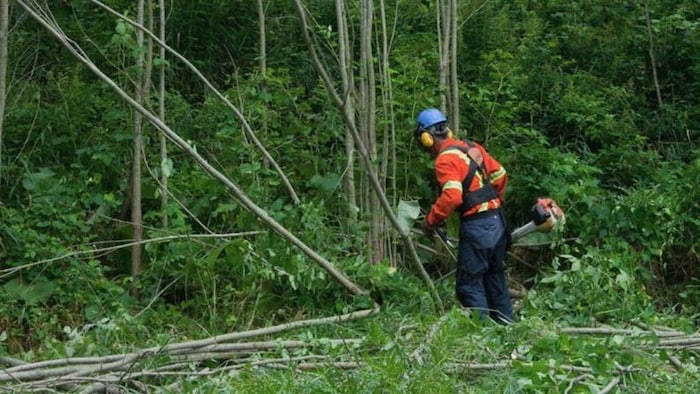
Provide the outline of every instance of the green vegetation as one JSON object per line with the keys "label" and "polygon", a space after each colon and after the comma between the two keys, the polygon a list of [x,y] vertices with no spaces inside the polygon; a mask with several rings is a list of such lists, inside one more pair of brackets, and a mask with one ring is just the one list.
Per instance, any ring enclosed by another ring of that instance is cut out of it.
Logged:
{"label": "green vegetation", "polygon": [[[310,257],[268,226],[183,151],[170,144],[168,161],[160,162],[158,130],[145,124],[142,193],[144,224],[142,271],[135,279],[131,274],[132,107],[78,61],[16,2],[11,2],[7,94],[0,153],[0,392],[22,392],[28,388],[1,375],[22,362],[123,354],[221,335],[371,309],[378,300],[382,309],[373,316],[286,330],[245,340],[278,342],[276,346],[229,357],[179,361],[178,354],[146,352],[131,363],[154,374],[114,382],[130,392],[158,387],[165,392],[373,392],[444,393],[465,392],[552,393],[623,392],[698,393],[700,298],[700,146],[700,2],[683,0],[625,2],[505,1],[459,2],[460,129],[456,134],[482,142],[509,170],[508,217],[512,228],[525,223],[536,197],[552,196],[566,212],[567,222],[557,234],[534,234],[512,250],[507,262],[514,287],[528,290],[516,303],[517,324],[505,327],[475,320],[456,307],[449,258],[417,250],[446,307],[439,313],[428,289],[416,273],[398,232],[382,219],[383,248],[376,248],[376,218],[384,216],[374,203],[367,173],[357,162],[347,169],[346,126],[309,57],[293,1],[264,0],[267,32],[266,72],[260,72],[257,2],[191,1],[169,8],[166,43],[189,60],[237,108],[290,181],[302,202],[296,204],[271,164],[244,133],[242,122],[191,70],[171,54],[153,60],[154,70],[166,64],[165,122],[283,227],[336,267],[368,294],[353,295]],[[391,107],[378,105],[374,161],[390,204],[415,200],[425,209],[435,196],[429,159],[410,144],[416,110],[440,103],[439,61],[434,1],[386,1],[387,20],[393,29],[388,73]],[[135,28],[87,0],[52,2],[49,8],[58,24],[106,74],[127,92],[133,92],[137,47]],[[337,22],[333,2],[304,1],[311,19],[317,52],[340,89]],[[134,1],[112,0],[108,5],[129,18],[136,14]],[[362,11],[348,3],[350,31],[359,36]],[[360,200],[354,207],[342,178],[352,172]],[[167,172],[169,200],[163,207],[158,178]],[[147,107],[157,114],[158,90],[153,86]],[[303,341],[305,346],[287,347],[283,341]]]}

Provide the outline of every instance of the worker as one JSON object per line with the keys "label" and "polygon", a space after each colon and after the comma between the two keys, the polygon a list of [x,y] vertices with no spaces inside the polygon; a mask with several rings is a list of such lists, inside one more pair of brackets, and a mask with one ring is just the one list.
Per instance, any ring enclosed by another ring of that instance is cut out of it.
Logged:
{"label": "worker", "polygon": [[510,324],[514,319],[505,271],[504,260],[509,241],[503,208],[507,179],[506,170],[478,142],[456,140],[448,126],[446,117],[439,109],[429,108],[419,112],[413,137],[421,147],[435,157],[435,175],[440,188],[440,193],[422,224],[422,232],[431,238],[439,226],[443,225],[448,216],[456,211],[461,217],[456,278],[456,296],[461,305],[477,312],[481,318],[489,317],[499,324]]}

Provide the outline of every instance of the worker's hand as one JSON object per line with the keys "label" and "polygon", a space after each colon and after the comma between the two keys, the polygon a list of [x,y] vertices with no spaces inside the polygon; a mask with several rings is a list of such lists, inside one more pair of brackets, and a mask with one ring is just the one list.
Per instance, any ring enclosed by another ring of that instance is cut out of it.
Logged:
{"label": "worker's hand", "polygon": [[448,240],[446,223],[444,220],[443,222],[436,226],[435,229],[435,234],[440,237],[443,241],[447,241]]}
{"label": "worker's hand", "polygon": [[436,227],[429,224],[428,224],[427,220],[423,220],[421,224],[421,229],[423,233],[426,237],[432,238],[435,235]]}

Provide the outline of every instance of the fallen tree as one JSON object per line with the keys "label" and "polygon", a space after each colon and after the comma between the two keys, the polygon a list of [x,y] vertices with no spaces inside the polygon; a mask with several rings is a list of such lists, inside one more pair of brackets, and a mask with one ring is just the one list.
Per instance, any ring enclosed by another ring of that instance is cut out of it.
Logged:
{"label": "fallen tree", "polygon": [[55,388],[87,390],[81,385],[88,385],[88,393],[99,387],[103,390],[111,385],[131,383],[138,385],[138,379],[144,377],[164,377],[174,373],[189,376],[197,376],[204,372],[196,372],[192,374],[192,366],[205,361],[217,360],[226,362],[226,366],[217,371],[223,372],[253,364],[258,365],[287,363],[304,359],[281,359],[276,354],[283,350],[290,351],[303,348],[310,349],[326,346],[333,348],[341,346],[354,347],[362,344],[364,340],[355,338],[320,339],[316,340],[281,340],[273,339],[265,341],[238,342],[249,338],[279,334],[296,329],[361,319],[378,313],[378,309],[369,309],[346,314],[323,318],[297,321],[280,325],[239,332],[230,333],[202,339],[140,349],[128,353],[94,357],[74,357],[25,363],[13,358],[1,358],[0,363],[5,364],[0,373],[0,383],[13,391],[32,391]]}

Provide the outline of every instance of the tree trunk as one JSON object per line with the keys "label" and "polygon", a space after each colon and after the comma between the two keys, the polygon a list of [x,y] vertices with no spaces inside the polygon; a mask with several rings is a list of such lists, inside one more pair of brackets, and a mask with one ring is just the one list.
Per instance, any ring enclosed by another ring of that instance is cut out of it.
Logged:
{"label": "tree trunk", "polygon": [[451,97],[448,93],[449,89],[448,81],[449,79],[449,66],[450,38],[451,24],[449,23],[451,10],[449,6],[449,0],[437,0],[437,28],[438,38],[439,60],[439,84],[438,88],[440,93],[440,110],[449,116],[449,111],[450,105],[449,101]]}
{"label": "tree trunk", "polygon": [[[160,143],[160,172],[161,194],[161,221],[163,228],[167,228],[169,219],[167,210],[168,198],[168,179],[172,166],[168,157],[167,141],[164,134],[160,133],[159,137]],[[165,73],[166,69],[165,56],[165,48],[161,45],[159,48],[159,56],[160,60],[159,71],[159,117],[164,124],[165,122],[165,97],[166,93],[165,86]],[[159,35],[161,42],[165,42],[166,23],[165,14],[165,0],[159,0],[158,8],[159,10]]]}
{"label": "tree trunk", "polygon": [[[379,4],[381,35],[381,61],[379,65],[381,71],[380,74],[382,108],[385,120],[383,129],[382,152],[379,178],[384,180],[385,187],[388,178],[391,183],[389,189],[394,191],[391,196],[391,202],[392,206],[397,206],[398,202],[396,192],[397,188],[396,183],[397,173],[396,162],[397,164],[395,126],[396,122],[394,113],[392,85],[391,81],[389,57],[390,53],[389,36],[387,25],[385,5],[384,0],[380,0]],[[397,266],[396,255],[396,249],[398,245],[393,239],[392,233],[386,231],[388,228],[386,221],[382,220],[382,225],[384,229],[385,237],[385,247],[387,251],[387,257],[393,267]],[[389,167],[391,162],[391,170]]]}
{"label": "tree trunk", "polygon": [[9,23],[9,0],[0,0],[0,190],[2,187],[2,182],[3,160],[2,151],[3,141],[4,119],[7,90],[6,80],[8,57],[8,45]]}
{"label": "tree trunk", "polygon": [[438,46],[440,51],[439,56],[439,76],[440,108],[447,116],[454,130],[459,130],[459,102],[457,64],[457,40],[458,36],[457,29],[457,0],[441,0],[437,2],[438,22]]}
{"label": "tree trunk", "polygon": [[[261,93],[264,95],[267,91],[266,74],[267,65],[266,40],[266,22],[264,0],[257,0],[258,25],[259,29],[259,69],[261,81],[260,86]],[[261,116],[261,125],[260,129],[264,139],[267,140],[268,121],[267,116],[267,102],[263,101],[261,104],[263,108]],[[263,167],[268,169],[269,163],[267,160],[263,159]]]}
{"label": "tree trunk", "polygon": [[[373,31],[373,0],[362,0],[360,6],[360,18],[361,22],[360,35],[360,61],[359,90],[360,94],[358,106],[360,110],[359,123],[361,134],[373,167],[376,168],[377,162],[376,113],[376,91],[372,43]],[[369,258],[372,263],[380,263],[384,258],[385,254],[384,247],[385,231],[382,226],[383,220],[377,195],[373,193],[369,178],[364,178],[363,187],[363,199],[365,203],[364,213],[369,220],[369,230],[367,236],[367,242],[370,254]],[[384,190],[384,179],[378,179]]]}
{"label": "tree trunk", "polygon": [[264,0],[258,0],[257,3],[258,20],[259,30],[259,64],[261,76],[264,82],[265,77],[266,73],[266,25],[264,5]]}
{"label": "tree trunk", "polygon": [[[344,0],[336,0],[336,10],[338,29],[338,54],[343,93],[343,103],[345,112],[355,117],[354,100],[356,99],[355,94],[351,52],[347,24],[347,15]],[[346,157],[345,168],[343,175],[343,183],[347,199],[348,218],[352,223],[357,220],[358,207],[355,183],[355,174],[354,170],[355,162],[355,149],[352,134],[347,125],[345,126],[345,155]]]}
{"label": "tree trunk", "polygon": [[649,7],[648,0],[644,0],[644,9],[647,28],[648,37],[649,45],[649,53],[652,72],[653,79],[656,93],[657,101],[660,110],[663,105],[661,91],[658,79],[654,45],[653,33],[651,25],[651,21],[649,11]]}
{"label": "tree trunk", "polygon": [[[131,265],[131,273],[135,281],[142,268],[141,262],[142,252],[142,246],[138,243],[142,240],[143,234],[143,223],[141,199],[141,166],[143,146],[142,127],[142,114],[135,110],[133,120],[133,147],[132,170],[132,193],[131,216],[134,245],[132,248]],[[144,54],[140,50],[136,57],[135,100],[139,105],[143,105],[144,88],[145,83],[144,62]],[[144,17],[144,0],[138,0],[137,9],[137,20],[140,25],[143,25]],[[138,47],[143,47],[144,41],[144,36],[142,30],[137,30],[137,43]]]}
{"label": "tree trunk", "polygon": [[448,39],[450,43],[450,90],[450,99],[451,107],[449,112],[451,116],[451,125],[456,132],[460,129],[460,118],[458,68],[458,58],[457,54],[458,48],[458,25],[457,21],[458,17],[457,0],[449,0],[450,10],[450,16],[449,23],[451,27],[450,30],[450,35]]}

